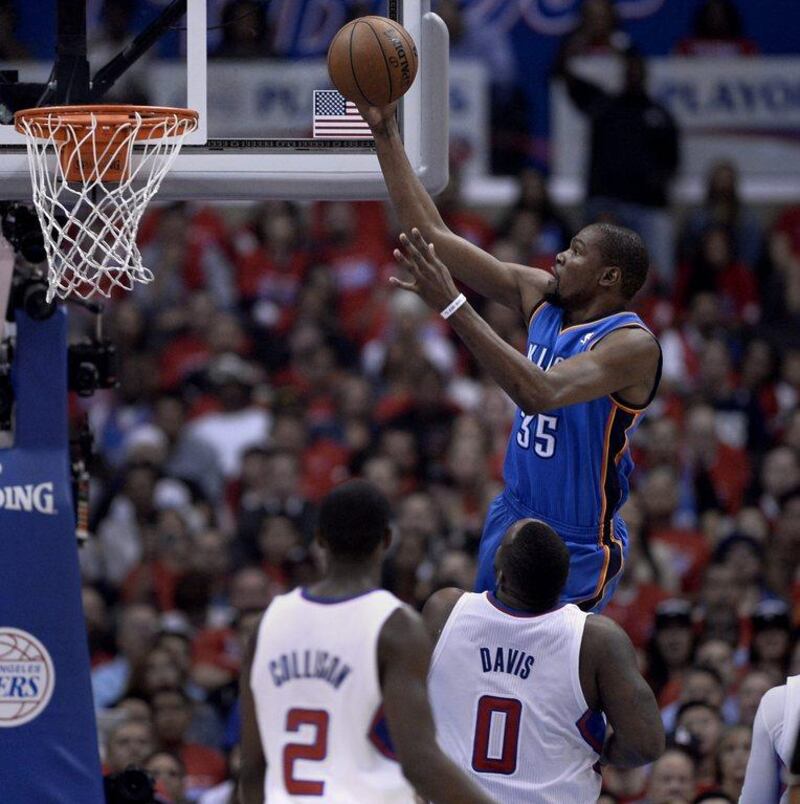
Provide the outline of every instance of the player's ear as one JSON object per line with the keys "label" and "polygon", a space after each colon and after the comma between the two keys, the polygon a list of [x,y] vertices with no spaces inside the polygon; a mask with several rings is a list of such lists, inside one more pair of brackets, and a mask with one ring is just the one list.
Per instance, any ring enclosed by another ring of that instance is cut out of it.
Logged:
{"label": "player's ear", "polygon": [[622,277],[622,270],[617,266],[606,266],[603,270],[599,283],[601,286],[608,287],[612,287],[621,283]]}

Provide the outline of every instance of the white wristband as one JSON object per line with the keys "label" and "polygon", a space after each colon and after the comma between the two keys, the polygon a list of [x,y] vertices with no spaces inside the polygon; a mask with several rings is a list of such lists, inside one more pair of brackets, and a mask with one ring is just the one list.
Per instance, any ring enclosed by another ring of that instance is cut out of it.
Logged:
{"label": "white wristband", "polygon": [[446,320],[456,312],[467,300],[464,294],[461,293],[445,308],[440,313],[441,317]]}

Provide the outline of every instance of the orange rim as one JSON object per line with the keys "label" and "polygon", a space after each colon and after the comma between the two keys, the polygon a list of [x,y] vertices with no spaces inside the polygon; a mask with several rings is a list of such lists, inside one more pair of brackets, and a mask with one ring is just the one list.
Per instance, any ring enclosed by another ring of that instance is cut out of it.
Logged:
{"label": "orange rim", "polygon": [[173,118],[196,124],[199,118],[198,111],[176,107],[162,107],[127,105],[74,105],[31,108],[15,112],[15,127],[18,132],[25,133],[23,122],[47,124],[51,121],[70,125],[77,129],[90,127],[96,124],[103,128],[118,128],[141,119],[143,129],[151,129]]}
{"label": "orange rim", "polygon": [[15,113],[15,127],[17,131],[37,140],[54,140],[64,175],[71,182],[91,181],[116,182],[126,180],[130,174],[129,150],[116,146],[131,140],[153,142],[189,132],[196,128],[199,116],[197,111],[184,108],[125,105],[75,105],[32,108]]}

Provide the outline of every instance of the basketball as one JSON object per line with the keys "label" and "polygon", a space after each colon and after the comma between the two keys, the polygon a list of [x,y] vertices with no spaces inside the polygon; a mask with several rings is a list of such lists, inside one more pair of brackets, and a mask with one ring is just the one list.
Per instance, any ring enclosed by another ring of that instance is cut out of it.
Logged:
{"label": "basketball", "polygon": [[327,54],[328,71],[332,82],[339,92],[349,100],[374,106],[384,106],[403,96],[411,86],[415,78],[418,65],[417,49],[411,36],[400,24],[382,16],[365,16],[352,21],[341,28],[333,38]]}

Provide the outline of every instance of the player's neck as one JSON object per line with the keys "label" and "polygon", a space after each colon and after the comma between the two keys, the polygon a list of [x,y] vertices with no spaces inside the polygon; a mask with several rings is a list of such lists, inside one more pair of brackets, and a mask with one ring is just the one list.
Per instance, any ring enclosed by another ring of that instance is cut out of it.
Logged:
{"label": "player's neck", "polygon": [[312,594],[323,597],[347,597],[357,595],[380,587],[381,569],[380,564],[372,561],[362,562],[349,562],[336,560],[331,562],[324,576],[318,581],[308,587],[308,591]]}
{"label": "player's neck", "polygon": [[622,299],[601,297],[593,299],[583,305],[577,307],[564,310],[563,326],[574,326],[600,319],[628,309]]}
{"label": "player's neck", "polygon": [[532,607],[530,603],[525,601],[513,594],[513,592],[507,591],[500,585],[495,592],[495,596],[501,603],[509,608],[534,614],[541,614],[550,609],[541,609]]}

